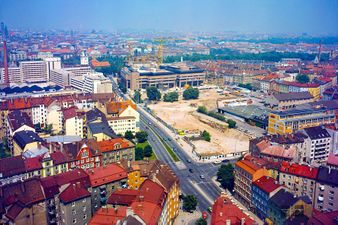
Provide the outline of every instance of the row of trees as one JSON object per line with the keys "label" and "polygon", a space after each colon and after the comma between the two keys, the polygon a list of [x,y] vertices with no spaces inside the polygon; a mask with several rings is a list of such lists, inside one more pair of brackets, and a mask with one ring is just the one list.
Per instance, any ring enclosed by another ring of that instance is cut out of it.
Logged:
{"label": "row of trees", "polygon": [[[225,48],[223,49],[211,49],[209,54],[197,54],[195,53],[191,55],[186,54],[186,55],[169,56],[164,59],[164,63],[180,62],[182,56],[186,61],[192,61],[194,62],[202,60],[262,60],[266,61],[279,62],[283,58],[299,58],[303,60],[315,60],[316,54],[303,53],[289,52],[274,52],[276,51],[271,52],[257,53],[259,54],[253,53],[243,53],[229,49]],[[329,57],[328,54],[321,54],[321,61],[327,61]]]}
{"label": "row of trees", "polygon": [[[161,98],[162,97],[160,92],[157,87],[151,86],[146,89],[148,99],[152,101],[159,101]],[[196,88],[189,87],[188,89],[184,90],[183,94],[183,98],[186,100],[194,99],[198,99],[199,95],[199,90]],[[178,101],[179,95],[177,92],[169,92],[163,96],[163,100],[166,102],[171,102]],[[134,96],[134,100],[136,99],[140,99],[139,94],[139,93],[140,92],[135,92]],[[137,97],[135,94],[137,93]]]}
{"label": "row of trees", "polygon": [[231,119],[227,119],[222,115],[216,112],[212,112],[212,111],[209,112],[205,106],[200,106],[197,108],[197,112],[208,115],[209,116],[224,122],[228,123],[228,127],[231,128],[235,128],[236,126],[236,121],[235,121]]}

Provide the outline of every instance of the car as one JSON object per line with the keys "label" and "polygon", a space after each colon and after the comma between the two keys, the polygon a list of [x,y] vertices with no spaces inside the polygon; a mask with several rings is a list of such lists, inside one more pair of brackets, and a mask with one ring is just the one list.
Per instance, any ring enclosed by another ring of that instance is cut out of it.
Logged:
{"label": "car", "polygon": [[191,173],[193,173],[193,169],[190,168],[189,171]]}
{"label": "car", "polygon": [[200,176],[201,179],[205,179],[205,177],[202,173]]}
{"label": "car", "polygon": [[188,161],[186,162],[191,163],[191,160],[189,159],[186,160]]}
{"label": "car", "polygon": [[216,165],[221,163],[223,161],[218,160],[216,161],[214,161],[213,164]]}
{"label": "car", "polygon": [[153,123],[149,122],[147,123],[150,125]]}
{"label": "car", "polygon": [[208,207],[207,211],[208,210],[211,214],[212,212],[212,207]]}

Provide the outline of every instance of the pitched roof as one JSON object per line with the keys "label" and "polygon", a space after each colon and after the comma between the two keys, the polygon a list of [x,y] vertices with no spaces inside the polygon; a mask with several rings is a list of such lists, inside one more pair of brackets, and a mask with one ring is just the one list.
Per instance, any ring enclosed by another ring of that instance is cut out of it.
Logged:
{"label": "pitched roof", "polygon": [[304,128],[304,130],[306,133],[310,138],[310,139],[314,140],[318,139],[327,138],[331,137],[327,130],[324,127],[320,126],[316,126],[318,127],[314,127]]}
{"label": "pitched roof", "polygon": [[318,168],[313,168],[309,166],[305,165],[302,165],[294,163],[294,164],[283,161],[280,168],[280,172],[281,172],[307,178],[312,179],[316,179],[318,172]]}
{"label": "pitched roof", "polygon": [[121,206],[117,208],[101,208],[97,211],[94,214],[89,223],[89,225],[112,225],[117,223],[118,221],[123,219],[126,215],[127,207],[123,206]]}
{"label": "pitched roof", "polygon": [[7,210],[6,217],[12,221],[14,221],[16,218],[21,212],[24,208],[21,204],[17,203],[14,204]]}
{"label": "pitched roof", "polygon": [[265,192],[269,194],[270,193],[280,187],[280,186],[282,186],[277,183],[279,182],[272,178],[267,176],[264,176],[253,182],[253,185],[257,186],[259,188]]}
{"label": "pitched roof", "polygon": [[86,171],[88,173],[90,182],[92,187],[95,187],[110,183],[127,178],[127,173],[123,168],[116,164],[110,164],[108,165],[91,169]]}
{"label": "pitched roof", "polygon": [[102,133],[112,138],[116,138],[117,136],[111,128],[106,122],[98,122],[94,123],[90,123],[87,125],[89,129],[92,134],[98,134]]}
{"label": "pitched roof", "polygon": [[1,187],[1,196],[4,200],[5,201],[5,205],[8,206],[16,202],[19,202],[25,206],[30,206],[33,204],[38,203],[42,201],[44,201],[45,197],[42,188],[40,180],[37,178],[33,178],[27,180],[9,184]]}
{"label": "pitched roof", "polygon": [[107,102],[106,105],[106,109],[108,114],[120,114],[126,109],[130,106],[135,110],[136,110],[136,105],[134,104],[129,100],[128,101],[118,102]]}
{"label": "pitched roof", "polygon": [[136,199],[140,193],[140,191],[139,190],[125,189],[116,189],[109,197],[107,202],[109,203],[107,204],[119,205],[123,205],[130,206],[132,202],[136,200]]}
{"label": "pitched roof", "polygon": [[139,198],[138,198],[140,201],[149,202],[153,203],[159,206],[163,207],[166,198],[166,194],[164,188],[160,185],[153,181],[149,179],[146,179],[141,185],[139,189],[140,191]]}
{"label": "pitched roof", "polygon": [[311,217],[308,224],[315,225],[323,225],[336,224],[338,216],[338,210],[330,212],[322,212],[314,209]]}
{"label": "pitched roof", "polygon": [[53,165],[58,165],[63,164],[68,162],[66,155],[64,153],[60,151],[57,151],[52,153],[51,152],[50,156],[53,161]]}
{"label": "pitched roof", "polygon": [[59,197],[60,201],[66,204],[91,196],[90,192],[86,189],[79,183],[72,183],[64,190],[60,193]]}
{"label": "pitched roof", "polygon": [[258,170],[263,168],[266,163],[267,162],[262,159],[248,155],[241,160],[236,162],[235,165],[241,168],[251,174],[253,174]]}
{"label": "pitched roof", "polygon": [[296,156],[296,149],[294,148],[290,148],[286,149],[280,146],[269,146],[260,152],[261,154],[270,156],[282,158],[291,160],[292,159]]}
{"label": "pitched roof", "polygon": [[35,132],[31,131],[19,131],[18,133],[17,131],[13,137],[13,140],[18,144],[21,149],[24,149],[25,146],[30,143],[37,142],[43,142],[43,139],[38,136]]}
{"label": "pitched roof", "polygon": [[225,196],[221,196],[216,199],[216,200],[213,205],[212,210],[211,221],[211,225],[222,225],[226,224],[226,221],[229,220],[231,225],[237,225],[241,224],[242,217],[243,219],[244,217],[245,221],[246,222],[242,225],[252,225],[254,224],[254,220],[250,218],[240,210],[237,206],[232,203],[230,199]]}
{"label": "pitched roof", "polygon": [[280,190],[270,198],[269,202],[271,202],[275,205],[281,210],[289,209],[292,206],[300,199],[298,198],[291,193],[285,190],[286,189],[282,189]]}
{"label": "pitched roof", "polygon": [[313,99],[313,96],[308,92],[291,92],[287,93],[280,93],[272,95],[278,100],[281,101],[297,100],[312,99]]}
{"label": "pitched roof", "polygon": [[333,153],[329,154],[327,162],[328,165],[338,166],[338,155],[332,154]]}
{"label": "pitched roof", "polygon": [[26,171],[29,172],[37,170],[42,169],[42,162],[41,164],[42,157],[40,156],[35,156],[37,157],[26,158],[24,161]]}
{"label": "pitched roof", "polygon": [[318,170],[317,182],[318,180],[320,183],[324,183],[329,185],[337,187],[338,185],[338,170],[336,169],[331,169],[327,167],[321,166],[320,166]]}
{"label": "pitched roof", "polygon": [[34,126],[31,119],[26,112],[21,111],[17,110],[14,111],[9,113],[8,116],[9,125],[11,126],[13,131],[15,131],[24,125],[28,126],[32,128],[34,128]]}
{"label": "pitched roof", "polygon": [[157,225],[160,217],[161,216],[162,208],[155,204],[150,202],[140,201],[134,201],[131,206],[135,214],[136,214],[148,225]]}
{"label": "pitched roof", "polygon": [[88,145],[92,148],[96,150],[98,150],[102,153],[106,152],[115,151],[123,149],[135,147],[135,145],[131,142],[128,140],[124,138],[119,137],[117,138],[110,139],[108,140],[100,141],[92,140],[88,140]]}
{"label": "pitched roof", "polygon": [[77,109],[79,109],[75,106],[73,106],[71,107],[62,109],[64,119],[66,120],[76,117],[77,113]]}
{"label": "pitched roof", "polygon": [[167,193],[170,191],[170,190],[174,185],[176,182],[178,185],[179,180],[178,178],[173,172],[168,165],[164,164],[161,164],[160,166],[159,173],[156,174],[156,178],[159,182],[165,189]]}
{"label": "pitched roof", "polygon": [[0,162],[0,173],[2,176],[2,178],[10,177],[16,175],[25,173],[25,161],[20,154],[19,156],[15,156],[1,159]]}

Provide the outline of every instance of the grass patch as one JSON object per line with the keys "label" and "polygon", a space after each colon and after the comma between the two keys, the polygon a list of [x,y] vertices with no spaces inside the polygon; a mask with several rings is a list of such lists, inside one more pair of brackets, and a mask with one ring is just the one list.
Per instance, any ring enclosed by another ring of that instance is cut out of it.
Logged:
{"label": "grass patch", "polygon": [[177,157],[177,156],[173,151],[161,137],[155,132],[154,132],[155,134],[159,139],[164,146],[167,151],[174,161],[177,162],[181,160]]}
{"label": "grass patch", "polygon": [[[149,145],[148,141],[143,142],[145,143],[137,143],[136,146],[137,147],[144,149],[147,145]],[[153,150],[151,157],[150,155],[149,160],[156,160],[157,158]]]}

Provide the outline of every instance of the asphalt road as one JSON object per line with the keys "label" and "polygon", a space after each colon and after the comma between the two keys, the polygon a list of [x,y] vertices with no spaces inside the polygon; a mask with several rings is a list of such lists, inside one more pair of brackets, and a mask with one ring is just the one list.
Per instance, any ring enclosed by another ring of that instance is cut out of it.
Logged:
{"label": "asphalt road", "polygon": [[[215,165],[211,163],[195,163],[184,151],[176,141],[170,138],[168,134],[151,120],[141,111],[139,111],[141,119],[141,130],[146,130],[148,133],[148,140],[152,147],[158,159],[168,164],[176,175],[180,178],[180,183],[183,194],[194,194],[198,200],[200,211],[206,211],[208,207],[212,206],[213,202],[220,194],[221,190],[211,179],[216,175],[219,165]],[[158,136],[159,136],[166,142],[168,146],[175,150],[176,155],[180,158],[180,162],[175,162],[171,157],[161,142]],[[204,180],[199,176],[204,175]],[[190,168],[193,172],[189,171]]]}

